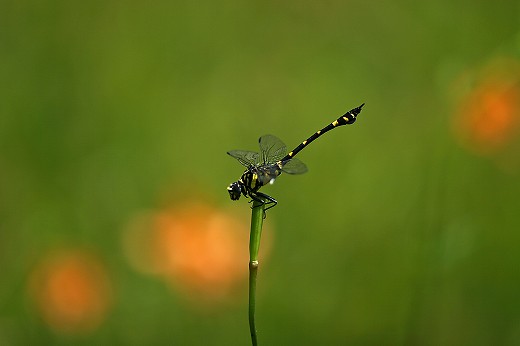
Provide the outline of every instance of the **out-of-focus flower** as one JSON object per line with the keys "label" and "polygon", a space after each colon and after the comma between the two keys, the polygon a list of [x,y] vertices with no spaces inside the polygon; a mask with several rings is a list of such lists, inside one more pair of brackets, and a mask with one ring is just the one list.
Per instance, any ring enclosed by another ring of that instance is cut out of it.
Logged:
{"label": "out-of-focus flower", "polygon": [[520,116],[520,62],[502,59],[495,62],[481,72],[482,76],[478,78],[475,86],[465,95],[460,103],[453,123],[456,136],[464,147],[478,154],[489,156],[505,150],[519,134]]}
{"label": "out-of-focus flower", "polygon": [[157,275],[164,279],[174,288],[193,298],[208,298],[213,300],[229,297],[236,285],[247,283],[248,263],[248,249],[249,227],[248,223],[239,218],[201,202],[188,202],[181,205],[137,217],[131,224],[124,238],[125,250],[130,261],[138,270]]}
{"label": "out-of-focus flower", "polygon": [[29,280],[29,292],[35,303],[38,311],[45,322],[56,332],[62,334],[83,334],[92,332],[103,322],[111,304],[112,291],[111,286],[105,267],[94,255],[80,250],[68,250],[51,253],[40,262],[31,274]]}

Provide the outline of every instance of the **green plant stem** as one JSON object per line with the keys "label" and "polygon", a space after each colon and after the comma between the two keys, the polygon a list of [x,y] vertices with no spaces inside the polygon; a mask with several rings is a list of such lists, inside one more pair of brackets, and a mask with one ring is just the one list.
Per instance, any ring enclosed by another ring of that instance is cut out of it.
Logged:
{"label": "green plant stem", "polygon": [[258,254],[260,243],[263,221],[265,204],[257,201],[253,201],[250,237],[250,242],[249,246],[250,250],[249,273],[249,322],[252,345],[257,346],[257,333],[255,323],[256,288],[256,282],[258,267]]}

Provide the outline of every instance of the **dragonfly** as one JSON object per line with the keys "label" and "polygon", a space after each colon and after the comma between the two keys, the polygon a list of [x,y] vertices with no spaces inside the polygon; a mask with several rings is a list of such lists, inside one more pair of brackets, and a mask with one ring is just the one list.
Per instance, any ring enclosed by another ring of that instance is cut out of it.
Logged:
{"label": "dragonfly", "polygon": [[260,137],[258,141],[259,143],[260,152],[241,150],[232,150],[227,152],[227,154],[239,161],[246,169],[238,180],[230,184],[227,189],[231,200],[239,200],[242,195],[247,198],[249,197],[253,200],[265,205],[265,211],[273,207],[278,203],[276,199],[258,190],[268,184],[273,184],[277,177],[283,173],[292,174],[290,175],[302,174],[308,171],[307,166],[295,156],[302,150],[315,140],[327,132],[340,126],[353,124],[365,103],[347,112],[323,128],[317,131],[287,154],[287,148],[283,141],[273,135],[268,134]]}

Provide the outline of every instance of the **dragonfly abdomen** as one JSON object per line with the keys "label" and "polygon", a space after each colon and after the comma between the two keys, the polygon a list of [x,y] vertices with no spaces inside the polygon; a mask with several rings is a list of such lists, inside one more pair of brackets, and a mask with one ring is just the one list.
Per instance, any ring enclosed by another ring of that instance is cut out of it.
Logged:
{"label": "dragonfly abdomen", "polygon": [[363,104],[347,112],[334,121],[315,133],[307,139],[301,143],[293,150],[286,155],[281,161],[287,161],[292,158],[304,148],[316,139],[324,134],[329,131],[335,128],[340,126],[353,124],[356,120],[357,115],[360,113],[362,108],[365,105]]}

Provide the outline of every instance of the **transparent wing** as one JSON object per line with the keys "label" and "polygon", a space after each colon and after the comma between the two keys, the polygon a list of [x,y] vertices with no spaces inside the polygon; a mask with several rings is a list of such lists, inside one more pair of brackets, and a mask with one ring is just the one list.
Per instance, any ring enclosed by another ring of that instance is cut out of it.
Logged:
{"label": "transparent wing", "polygon": [[307,172],[308,170],[307,166],[301,161],[296,158],[294,158],[289,160],[282,163],[282,171],[289,174],[302,174]]}
{"label": "transparent wing", "polygon": [[239,161],[243,166],[248,167],[252,165],[255,166],[259,163],[259,157],[260,157],[259,153],[250,151],[240,150],[232,150],[227,152],[227,154],[233,157]]}
{"label": "transparent wing", "polygon": [[259,138],[259,143],[261,155],[261,163],[265,164],[269,163],[273,163],[278,161],[286,155],[287,148],[285,144],[280,139],[273,135],[265,135]]}

